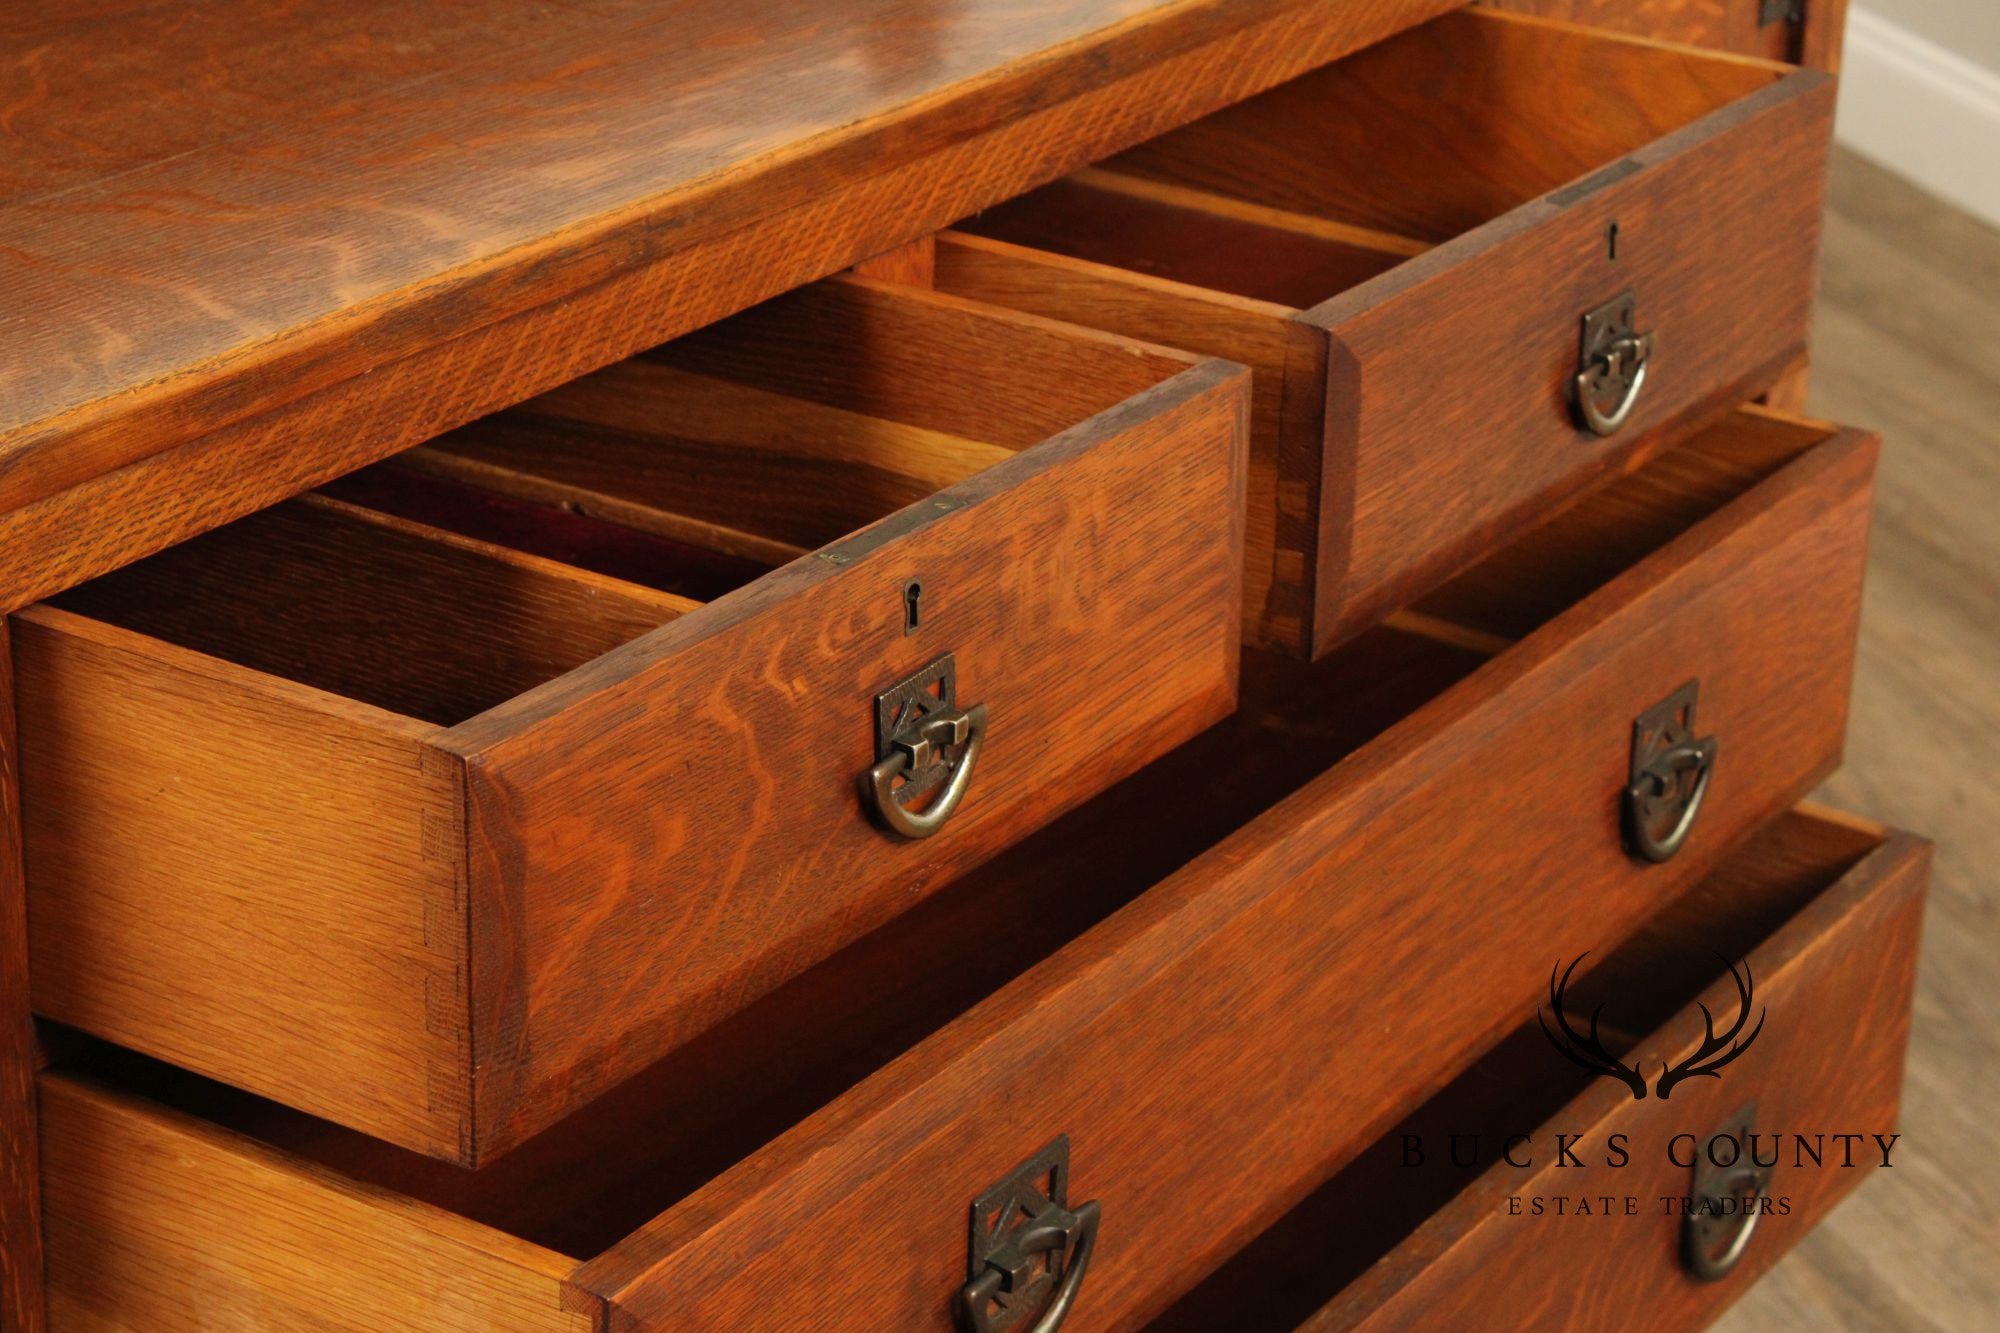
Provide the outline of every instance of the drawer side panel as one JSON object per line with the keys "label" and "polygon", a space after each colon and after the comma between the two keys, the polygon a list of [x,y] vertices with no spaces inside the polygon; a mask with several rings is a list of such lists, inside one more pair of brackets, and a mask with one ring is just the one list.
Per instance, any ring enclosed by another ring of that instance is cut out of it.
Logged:
{"label": "drawer side panel", "polygon": [[55,1327],[175,1333],[222,1329],[423,1330],[481,1329],[501,1333],[589,1333],[594,1324],[586,1304],[564,1288],[568,1259],[380,1190],[359,1186],[214,1127],[53,1072],[41,1078],[50,1304]]}
{"label": "drawer side panel", "polygon": [[457,761],[424,741],[433,729],[58,610],[36,607],[14,617],[33,1000],[38,1013],[280,1101],[303,1105],[372,1134],[436,1156],[461,1157],[469,1063],[465,1041],[462,775]]}

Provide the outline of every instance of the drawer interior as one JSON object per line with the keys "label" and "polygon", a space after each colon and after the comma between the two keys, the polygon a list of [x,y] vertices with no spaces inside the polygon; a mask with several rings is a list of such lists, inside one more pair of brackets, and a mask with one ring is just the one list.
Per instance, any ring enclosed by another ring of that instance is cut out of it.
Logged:
{"label": "drawer interior", "polygon": [[482,1170],[470,1173],[170,1068],[76,1038],[69,1063],[363,1181],[410,1195],[567,1256],[591,1257],[1070,940],[1468,675],[1536,623],[1547,620],[1830,435],[1827,428],[1746,411],[1579,505],[1421,608],[1312,664],[1260,653],[1246,659],[1240,712],[730,1019],[579,1113]]}
{"label": "drawer interior", "polygon": [[1627,155],[1785,77],[1787,68],[1771,62],[1669,46],[1560,23],[1470,8],[1435,20],[960,224],[974,235],[1284,307],[1311,307],[1424,251],[1564,187],[1586,192],[1595,172],[1611,178]]}
{"label": "drawer interior", "polygon": [[50,599],[55,608],[428,723],[453,727],[750,583],[774,568],[920,501],[1188,369],[1182,357],[928,293],[845,279],[797,292],[455,431],[396,459],[187,542]]}
{"label": "drawer interior", "polygon": [[[1404,1134],[1437,1146],[1468,1126],[1536,1126],[1546,1124],[1591,1082],[1586,1074],[1552,1062],[1547,1041],[1532,1023],[1515,1031],[1171,1308],[1152,1327],[1177,1332],[1228,1326],[1249,1333],[1295,1329],[1327,1300],[1400,1245],[1416,1228],[1495,1163],[1505,1143],[1499,1134],[1482,1135],[1476,1151],[1467,1147],[1459,1171],[1399,1169]],[[1768,826],[1691,892],[1674,902],[1601,961],[1565,995],[1565,1007],[1583,1026],[1600,1002],[1612,1006],[1620,1022],[1601,1026],[1605,1049],[1624,1057],[1648,1034],[1690,1005],[1727,972],[1717,954],[1743,960],[1885,842],[1890,831],[1832,812],[1801,806]]]}

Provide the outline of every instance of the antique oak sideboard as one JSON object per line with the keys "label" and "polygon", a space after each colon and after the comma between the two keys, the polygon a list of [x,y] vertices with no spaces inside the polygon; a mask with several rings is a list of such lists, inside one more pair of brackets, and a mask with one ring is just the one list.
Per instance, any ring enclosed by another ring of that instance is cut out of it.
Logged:
{"label": "antique oak sideboard", "polygon": [[[1877,442],[1800,416],[1841,22],[1833,0],[881,0],[55,3],[0,19],[0,612],[0,1319],[6,1329],[942,1329],[1607,1327],[1636,1292],[1658,1327],[1704,1325],[1869,1172],[1758,1153],[1759,1138],[1894,1131],[1929,850],[1919,838],[1801,802],[1840,759]],[[1546,1201],[1591,1196],[1647,1206],[1552,1218]]]}

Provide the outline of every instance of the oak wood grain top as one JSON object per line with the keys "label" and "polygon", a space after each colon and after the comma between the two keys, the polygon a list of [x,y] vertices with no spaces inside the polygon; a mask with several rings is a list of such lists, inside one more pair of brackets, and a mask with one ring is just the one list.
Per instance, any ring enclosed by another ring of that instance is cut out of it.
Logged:
{"label": "oak wood grain top", "polygon": [[[251,419],[288,420],[300,451],[360,427],[350,381],[535,309],[589,311],[550,327],[567,345],[545,359],[570,376],[916,236],[965,212],[1449,8],[1449,0],[695,0],[513,0],[409,6],[382,0],[52,0],[0,19],[0,515]],[[449,425],[541,388],[535,339],[488,338],[429,364],[420,416]],[[927,163],[874,225],[851,221],[855,182],[890,179]],[[715,242],[778,221],[749,248]],[[381,455],[406,442],[385,431]]]}

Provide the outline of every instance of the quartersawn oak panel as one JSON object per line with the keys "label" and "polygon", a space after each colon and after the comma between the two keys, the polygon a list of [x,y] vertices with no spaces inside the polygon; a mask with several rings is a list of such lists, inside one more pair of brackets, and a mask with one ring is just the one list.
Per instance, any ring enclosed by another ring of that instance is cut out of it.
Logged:
{"label": "quartersawn oak panel", "polygon": [[[1805,349],[1832,102],[1831,81],[1815,73],[1492,12],[1467,10],[1431,22],[963,223],[974,235],[941,237],[936,280],[941,289],[1241,360],[1256,374],[1245,633],[1264,646],[1317,655],[1448,577],[1523,523],[1612,476],[1776,379]],[[1581,317],[1630,286],[1638,293],[1639,326],[1659,336],[1651,379],[1630,422],[1608,441],[1580,429],[1569,406]]]}
{"label": "quartersawn oak panel", "polygon": [[[1508,1193],[1635,1194],[1647,1202],[1688,1191],[1688,1173],[1663,1159],[1663,1143],[1672,1133],[1706,1134],[1754,1099],[1758,1132],[1887,1134],[1895,1132],[1930,855],[1922,839],[1884,832],[1882,844],[1748,957],[1757,982],[1754,1002],[1775,1021],[1718,1079],[1685,1081],[1668,1101],[1635,1102],[1620,1084],[1601,1081],[1560,1114],[1547,1131],[1583,1132],[1594,1146],[1616,1132],[1654,1150],[1614,1172],[1593,1154],[1581,1170],[1491,1171],[1301,1329],[1405,1329],[1476,1323],[1490,1329],[1589,1330],[1626,1318],[1639,1292],[1649,1328],[1703,1329],[1873,1170],[1801,1169],[1788,1156],[1774,1169],[1771,1190],[1790,1199],[1790,1213],[1762,1216],[1743,1262],[1723,1282],[1701,1283],[1685,1275],[1678,1261],[1678,1222],[1643,1206],[1639,1218],[1607,1217],[1561,1246],[1503,1213]],[[1626,1056],[1655,1068],[1695,1050],[1703,1032],[1700,1012],[1691,1006]],[[1707,989],[1702,998],[1721,1023],[1736,1012],[1737,992],[1726,978]],[[1691,952],[1708,946],[1697,934],[1682,943]]]}
{"label": "quartersawn oak panel", "polygon": [[[1614,940],[1824,774],[1840,751],[1876,445],[1851,434],[1824,444],[1667,546],[948,1028],[578,1271],[577,1283],[611,1303],[617,1328],[729,1325],[751,1316],[848,1320],[853,1327],[924,1325],[963,1279],[963,1229],[908,1209],[910,1198],[969,1199],[1058,1131],[1072,1136],[1076,1197],[1102,1199],[1107,1219],[1087,1298],[1101,1315],[1134,1321],[1156,1310],[1471,1059],[1544,982],[1544,960]],[[1725,739],[1702,830],[1673,863],[1640,870],[1619,850],[1616,820],[1632,717],[1692,675],[1703,680],[1701,724]],[[1502,915],[1478,882],[1509,886]],[[864,1225],[871,1242],[859,1263],[847,1239]]]}
{"label": "quartersawn oak panel", "polygon": [[[945,225],[954,218],[1252,93],[1448,8],[1451,0],[986,0],[940,12],[925,0],[875,0],[833,12],[802,0],[674,8],[611,0],[517,15],[504,8],[401,44],[408,78],[358,79],[313,40],[281,40],[288,6],[202,6],[162,59],[192,40],[225,88],[284,88],[288,109],[206,139],[211,113],[190,101],[140,100],[158,126],[129,137],[146,161],[0,210],[0,238],[20,310],[48,317],[17,334],[0,440],[0,581],[13,607],[44,596]],[[38,39],[98,68],[108,28],[64,8],[42,20]],[[30,160],[68,150],[50,138],[31,61],[9,126]]]}
{"label": "quartersawn oak panel", "polygon": [[462,895],[463,774],[436,746],[443,729],[52,608],[34,607],[14,619],[22,719],[32,996],[36,1011],[413,1147],[453,1158],[462,1154],[470,1074],[465,1028],[465,944]]}
{"label": "quartersawn oak panel", "polygon": [[[882,923],[934,887],[1222,716],[1235,702],[1240,548],[1242,376],[1214,362],[942,494],[959,503],[838,566],[818,558],[798,562],[619,653],[459,728],[450,740],[470,772],[474,1038],[481,1142],[491,1151],[549,1123],[774,984]],[[947,650],[957,655],[960,701],[988,704],[991,732],[970,792],[946,834],[921,844],[890,841],[857,814],[854,784],[874,761],[869,720],[874,694]],[[925,586],[923,628],[903,635],[901,588],[914,578]]]}
{"label": "quartersawn oak panel", "polygon": [[[1531,1011],[1516,1014],[1523,1025],[1157,1320],[1157,1333],[1192,1333],[1228,1324],[1243,1333],[1364,1328],[1600,1329],[1629,1321],[1642,1309],[1647,1328],[1700,1329],[1750,1286],[1880,1162],[1872,1140],[1861,1140],[1854,1170],[1843,1167],[1835,1133],[1894,1134],[1931,849],[1920,839],[1817,807],[1802,806],[1782,817],[1609,955],[1592,959],[1565,999],[1580,1030],[1600,1002],[1609,1049],[1648,1078],[1692,1051],[1703,1030],[1699,1000],[1725,1029],[1738,1013],[1738,998],[1716,955],[1747,966],[1755,984],[1751,1018],[1767,1016],[1756,1041],[1713,1080],[1684,1080],[1667,1100],[1635,1101],[1620,1082],[1591,1080],[1555,1059]],[[1706,1136],[1749,1102],[1757,1103],[1755,1133],[1784,1136],[1785,1150],[1771,1187],[1790,1209],[1762,1217],[1743,1264],[1719,1283],[1696,1282],[1678,1264],[1679,1218],[1662,1216],[1661,1196],[1687,1194],[1690,1174],[1665,1158],[1673,1135]],[[1640,1216],[1513,1216],[1509,1197],[1639,1198]],[[1790,1134],[1825,1135],[1826,1166],[1792,1160]],[[1529,1167],[1500,1164],[1504,1135],[1532,1131]],[[1448,1166],[1446,1135],[1479,1134],[1477,1161]],[[1421,1168],[1403,1166],[1403,1134],[1420,1135],[1429,1157]],[[1626,1135],[1627,1165],[1611,1168],[1603,1157],[1612,1134]],[[1580,1162],[1557,1166],[1556,1135],[1570,1135]]]}
{"label": "quartersawn oak panel", "polygon": [[[605,1309],[610,1328],[732,1327],[798,1318],[857,1327],[942,1327],[963,1272],[964,1202],[1055,1131],[1074,1136],[1079,1196],[1104,1198],[1110,1223],[1085,1296],[1089,1318],[1133,1323],[1162,1305],[1475,1058],[1541,990],[1547,954],[1608,946],[1663,908],[1828,766],[1839,749],[1874,447],[1868,439],[1787,426],[1773,459],[1670,521],[1689,526],[1631,566],[1615,544],[1598,564],[1605,583],[1515,644],[1416,616],[1314,666],[1261,655],[1245,711],[1203,740],[970,876],[971,897],[941,896],[815,973],[486,1172],[461,1173],[286,1110],[102,1052],[88,1066],[275,1145],[272,1163],[325,1162],[292,1174],[287,1187],[308,1200],[337,1172],[371,1197],[410,1197],[452,1209],[489,1254],[507,1235],[583,1261],[569,1281],[576,1304]],[[1702,726],[1722,735],[1726,756],[1695,837],[1666,867],[1638,867],[1619,850],[1614,794],[1624,781],[1630,717],[1687,674],[1703,679]],[[207,1245],[199,1219],[157,1194],[141,1225],[156,1251],[240,1301],[271,1280],[251,1258]],[[1044,959],[981,1003],[997,938],[1002,958]],[[703,1186],[713,1171],[787,1118],[826,1105]],[[1470,672],[1446,636],[1489,644],[1500,655]],[[1741,448],[1727,435],[1689,445],[1723,464]],[[1506,914],[1476,888],[1485,874],[1512,886]],[[148,1300],[153,1323],[173,1328],[186,1307]],[[400,1280],[421,1292],[431,1259],[420,1257]],[[58,1271],[82,1282],[90,1254],[81,1248]],[[1208,771],[1237,779],[1218,796],[1198,781]],[[300,1243],[294,1224],[273,1226],[272,1245]],[[1591,913],[1557,910],[1585,896]]]}
{"label": "quartersawn oak panel", "polygon": [[[563,1257],[386,1191],[361,1187],[200,1122],[52,1073],[40,1081],[44,1122],[51,1313],[58,1328],[186,1330],[219,1328],[479,1329],[505,1333],[587,1333],[596,1326],[587,1309],[568,1300],[563,1284],[571,1263]],[[215,1281],[216,1271],[255,1273],[256,1285]],[[198,1235],[199,1255],[184,1248]]]}
{"label": "quartersawn oak panel", "polygon": [[[482,1164],[915,903],[944,882],[1217,720],[1236,697],[1245,374],[1234,367],[915,289],[842,278],[788,295],[629,367],[615,367],[434,445],[414,471],[341,489],[412,510],[394,517],[321,496],[279,506],[21,613],[35,1005],[43,1015],[422,1152]],[[874,696],[947,652],[956,655],[960,701],[988,706],[990,730],[965,804],[938,838],[909,844],[876,829],[858,792],[874,754]],[[493,516],[451,498],[503,471],[588,545],[644,566],[732,529],[786,566],[708,559],[696,575],[749,578],[709,603],[488,542]],[[703,499],[678,543],[599,540],[625,518],[683,521],[661,505]],[[665,481],[696,461],[736,483],[686,493]],[[904,589],[923,584],[922,627],[906,633]]]}

